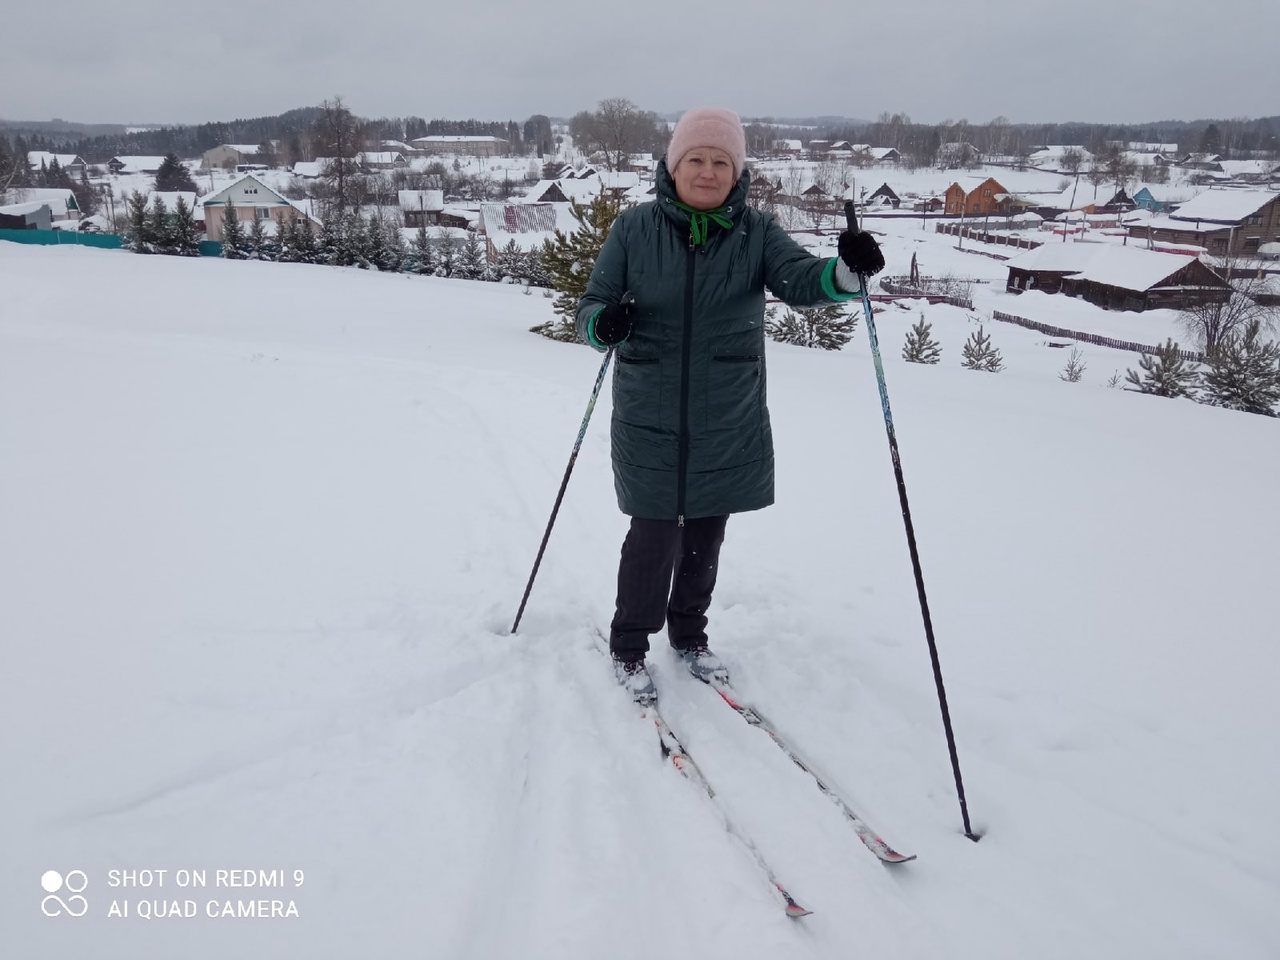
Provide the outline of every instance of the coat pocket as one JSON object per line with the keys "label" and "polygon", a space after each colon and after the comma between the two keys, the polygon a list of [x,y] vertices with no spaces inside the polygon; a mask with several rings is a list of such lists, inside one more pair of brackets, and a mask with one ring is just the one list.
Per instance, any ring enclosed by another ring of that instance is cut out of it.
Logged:
{"label": "coat pocket", "polygon": [[658,357],[618,353],[613,385],[614,418],[622,422],[647,427],[659,427],[661,423],[661,364]]}
{"label": "coat pocket", "polygon": [[747,433],[758,432],[762,421],[763,395],[763,358],[760,354],[743,354],[712,355],[709,372],[706,399],[706,422],[708,431],[741,430]]}

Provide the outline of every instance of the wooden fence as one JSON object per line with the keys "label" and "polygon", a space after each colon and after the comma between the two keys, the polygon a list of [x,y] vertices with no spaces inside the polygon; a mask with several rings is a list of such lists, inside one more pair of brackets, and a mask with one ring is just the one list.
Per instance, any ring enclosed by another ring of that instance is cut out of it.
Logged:
{"label": "wooden fence", "polygon": [[1010,246],[1023,249],[1034,249],[1043,245],[1044,241],[1003,234],[993,234],[957,223],[939,223],[935,225],[935,231],[939,233],[956,236],[990,244]]}
{"label": "wooden fence", "polygon": [[888,293],[900,296],[928,297],[932,302],[940,301],[969,310],[974,309],[972,299],[944,293],[938,290],[931,290],[926,278],[921,278],[922,282],[918,285],[912,285],[907,277],[886,277],[879,280],[880,287]]}
{"label": "wooden fence", "polygon": [[[1101,346],[1146,354],[1157,354],[1163,347],[1151,346],[1053,326],[999,311],[993,311],[992,316],[994,320],[1016,325],[1052,336],[1081,341]],[[1206,359],[1203,353],[1178,349],[1178,354],[1183,360],[1199,363],[1205,363]]]}

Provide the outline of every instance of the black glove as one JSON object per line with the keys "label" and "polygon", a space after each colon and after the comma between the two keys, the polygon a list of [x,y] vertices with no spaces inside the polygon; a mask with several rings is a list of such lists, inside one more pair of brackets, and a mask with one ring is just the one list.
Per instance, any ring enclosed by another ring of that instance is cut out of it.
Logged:
{"label": "black glove", "polygon": [[873,276],[885,267],[885,261],[877,241],[866,231],[855,233],[846,230],[838,237],[838,250],[840,258],[851,271],[865,277]]}
{"label": "black glove", "polygon": [[606,346],[614,346],[626,340],[632,332],[634,320],[634,307],[631,302],[620,304],[611,304],[603,308],[594,319],[592,333],[597,342]]}

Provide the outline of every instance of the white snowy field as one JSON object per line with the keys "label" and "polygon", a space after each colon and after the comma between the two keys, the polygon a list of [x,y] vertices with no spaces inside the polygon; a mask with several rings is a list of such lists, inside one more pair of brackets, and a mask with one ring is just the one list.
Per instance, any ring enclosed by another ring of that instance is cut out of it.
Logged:
{"label": "white snowy field", "polygon": [[[793,921],[708,801],[659,757],[655,735],[618,690],[590,629],[608,622],[621,535],[608,461],[608,390],[589,429],[518,636],[508,633],[599,366],[600,355],[528,334],[551,304],[513,287],[305,266],[167,258],[0,243],[0,769],[0,954],[34,958],[849,958],[1268,960],[1280,954],[1280,865],[1276,613],[1278,421],[1104,388],[1104,377],[1139,358],[1087,346],[1084,383],[1058,380],[1065,357],[1028,330],[992,330],[1010,370],[995,376],[960,369],[957,351],[973,322],[953,307],[924,308],[947,352],[935,368],[900,361],[902,335],[921,308],[878,314],[889,392],[978,844],[963,837],[865,331],[837,354],[770,344],[770,397],[778,459],[778,504],[731,520],[710,631],[741,690],[809,753],[890,842],[919,860],[891,868],[876,862],[803,772],[679,668],[660,644],[650,658],[670,718],[737,822],[812,916]],[[273,899],[289,917],[223,917]],[[890,241],[890,272],[905,273],[905,241]]]}

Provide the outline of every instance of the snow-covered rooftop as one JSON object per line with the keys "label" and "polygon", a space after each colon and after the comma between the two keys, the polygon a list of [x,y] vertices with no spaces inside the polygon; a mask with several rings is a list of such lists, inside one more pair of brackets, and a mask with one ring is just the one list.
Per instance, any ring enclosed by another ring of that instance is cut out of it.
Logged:
{"label": "snow-covered rooftop", "polygon": [[1010,268],[1061,273],[1075,276],[1109,286],[1138,291],[1150,289],[1196,260],[1194,256],[1163,253],[1113,244],[1057,243],[1051,242],[1006,261]]}
{"label": "snow-covered rooftop", "polygon": [[1203,220],[1226,224],[1237,223],[1256,213],[1259,209],[1280,197],[1280,193],[1273,191],[1229,189],[1211,189],[1203,192],[1180,206],[1173,216],[1176,220]]}

